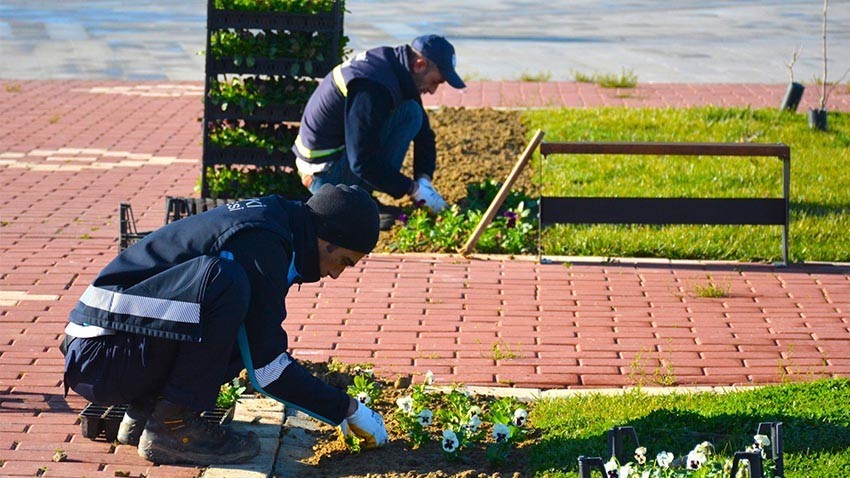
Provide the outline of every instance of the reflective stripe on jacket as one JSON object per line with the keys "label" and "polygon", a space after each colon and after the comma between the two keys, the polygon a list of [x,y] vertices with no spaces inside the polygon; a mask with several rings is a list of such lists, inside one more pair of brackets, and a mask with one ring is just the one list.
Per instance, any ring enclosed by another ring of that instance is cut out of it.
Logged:
{"label": "reflective stripe on jacket", "polygon": [[[201,341],[201,304],[207,276],[212,266],[218,261],[224,243],[237,232],[251,227],[267,230],[279,236],[292,248],[292,233],[289,216],[305,206],[278,196],[268,196],[263,198],[245,200],[222,206],[210,211],[173,222],[155,231],[124,251],[105,267],[84,293],[69,318],[71,322],[83,325],[91,325],[127,332],[185,341]],[[282,289],[289,284],[280,284]]]}
{"label": "reflective stripe on jacket", "polygon": [[395,108],[403,101],[419,95],[404,97],[401,81],[410,81],[410,72],[399,59],[399,55],[407,55],[407,46],[397,47],[379,47],[362,53],[336,67],[324,78],[311,97],[306,106],[302,118],[298,136],[292,149],[297,156],[307,162],[320,163],[336,158],[338,153],[345,148],[345,99],[348,94],[348,86],[354,79],[366,79],[384,86],[390,94]]}

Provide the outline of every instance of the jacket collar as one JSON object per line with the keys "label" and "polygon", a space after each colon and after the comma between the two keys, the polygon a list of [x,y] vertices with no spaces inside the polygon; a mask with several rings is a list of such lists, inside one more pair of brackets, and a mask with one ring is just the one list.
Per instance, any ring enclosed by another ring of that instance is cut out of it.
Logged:
{"label": "jacket collar", "polygon": [[290,213],[290,225],[293,236],[294,267],[297,275],[293,283],[316,282],[320,279],[318,246],[314,218],[306,210],[306,205],[296,205]]}
{"label": "jacket collar", "polygon": [[419,98],[420,94],[413,80],[411,65],[409,63],[410,45],[403,45],[395,48],[394,50],[395,56],[399,63],[397,70],[402,70],[395,73],[398,77],[403,97],[408,99]]}

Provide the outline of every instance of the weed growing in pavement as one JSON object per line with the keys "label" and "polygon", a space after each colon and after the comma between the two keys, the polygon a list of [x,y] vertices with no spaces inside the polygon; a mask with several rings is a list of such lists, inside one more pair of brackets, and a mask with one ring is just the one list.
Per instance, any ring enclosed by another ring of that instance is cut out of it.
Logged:
{"label": "weed growing in pavement", "polygon": [[579,72],[574,72],[574,80],[580,83],[593,83],[605,88],[633,88],[637,86],[638,81],[638,77],[634,70],[622,68],[620,74],[612,73],[602,73],[596,72],[590,75]]}
{"label": "weed growing in pavement", "polygon": [[491,349],[490,357],[494,360],[501,360],[512,359],[521,357],[520,353],[511,349],[510,345],[501,340],[500,340],[492,344]]}
{"label": "weed growing in pavement", "polygon": [[707,275],[708,282],[704,285],[702,284],[694,284],[694,291],[698,297],[707,298],[721,298],[728,297],[730,293],[731,285],[728,284],[722,285],[717,284],[713,279],[711,275]]}
{"label": "weed growing in pavement", "polygon": [[19,93],[22,91],[22,87],[18,84],[8,83],[5,86],[5,91],[8,93]]}
{"label": "weed growing in pavement", "polygon": [[673,386],[676,382],[675,371],[671,357],[662,357],[660,353],[657,359],[658,365],[654,367],[651,373],[647,373],[646,367],[644,363],[644,353],[650,352],[645,348],[635,354],[635,358],[630,363],[628,377],[630,383],[640,388],[647,384],[647,380],[651,377],[651,382],[657,386]]}
{"label": "weed growing in pavement", "polygon": [[551,72],[547,71],[534,74],[534,73],[523,72],[520,77],[520,81],[525,82],[548,82],[551,78]]}

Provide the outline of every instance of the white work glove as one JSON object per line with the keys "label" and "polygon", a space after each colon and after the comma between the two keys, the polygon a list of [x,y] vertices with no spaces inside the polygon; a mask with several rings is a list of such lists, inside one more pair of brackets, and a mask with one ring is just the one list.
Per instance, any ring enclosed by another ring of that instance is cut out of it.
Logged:
{"label": "white work glove", "polygon": [[372,448],[384,446],[388,440],[388,435],[381,415],[363,404],[358,402],[358,408],[354,413],[342,421],[339,426],[341,433],[345,436],[353,435],[364,441],[364,448]]}
{"label": "white work glove", "polygon": [[416,204],[421,202],[435,214],[447,207],[447,203],[442,197],[434,188],[428,179],[424,177],[421,177],[416,180],[417,187],[415,191],[410,195]]}

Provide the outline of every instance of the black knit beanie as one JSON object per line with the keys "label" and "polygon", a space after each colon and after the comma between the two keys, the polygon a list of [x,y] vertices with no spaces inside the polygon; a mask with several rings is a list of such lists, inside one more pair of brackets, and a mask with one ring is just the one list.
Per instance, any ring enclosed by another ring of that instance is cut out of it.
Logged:
{"label": "black knit beanie", "polygon": [[337,185],[325,184],[305,204],[315,219],[316,231],[318,237],[338,246],[367,254],[371,252],[377,243],[379,232],[379,216],[377,206],[369,193],[357,186]]}

